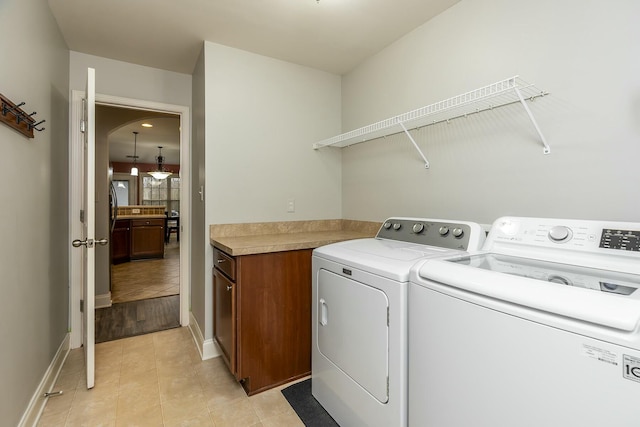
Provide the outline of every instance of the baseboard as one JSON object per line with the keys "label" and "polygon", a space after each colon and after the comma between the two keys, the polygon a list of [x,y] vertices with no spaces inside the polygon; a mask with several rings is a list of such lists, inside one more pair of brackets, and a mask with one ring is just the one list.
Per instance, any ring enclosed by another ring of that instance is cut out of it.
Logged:
{"label": "baseboard", "polygon": [[199,352],[202,360],[205,360],[220,356],[221,354],[214,340],[212,339],[205,340],[201,330],[197,321],[192,312],[190,314],[190,319],[189,328],[191,332]]}
{"label": "baseboard", "polygon": [[70,349],[70,335],[68,332],[64,338],[38,387],[33,396],[18,426],[22,427],[36,426],[48,399],[44,397],[44,392],[51,392],[67,357]]}
{"label": "baseboard", "polygon": [[111,307],[112,303],[111,297],[111,293],[110,292],[106,294],[96,295],[95,298],[95,308],[97,309],[102,308],[106,308]]}

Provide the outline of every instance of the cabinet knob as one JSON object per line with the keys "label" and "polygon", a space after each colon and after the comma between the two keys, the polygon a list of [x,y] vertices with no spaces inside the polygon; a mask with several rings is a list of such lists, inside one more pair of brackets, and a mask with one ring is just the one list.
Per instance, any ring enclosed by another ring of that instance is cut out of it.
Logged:
{"label": "cabinet knob", "polygon": [[232,286],[231,285],[227,285],[226,289],[228,290],[226,291],[231,291],[232,290]]}
{"label": "cabinet knob", "polygon": [[217,262],[218,263],[220,264],[226,261],[225,259],[218,259]]}

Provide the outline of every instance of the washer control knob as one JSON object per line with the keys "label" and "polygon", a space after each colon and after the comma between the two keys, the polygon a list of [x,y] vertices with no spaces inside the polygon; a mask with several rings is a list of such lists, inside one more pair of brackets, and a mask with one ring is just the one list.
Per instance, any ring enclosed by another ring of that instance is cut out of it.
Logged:
{"label": "washer control knob", "polygon": [[572,237],[572,232],[568,227],[564,226],[555,226],[550,229],[548,236],[551,241],[559,243],[567,241]]}
{"label": "washer control knob", "polygon": [[452,231],[453,236],[457,238],[461,238],[463,236],[464,232],[462,228],[454,228]]}
{"label": "washer control knob", "polygon": [[422,233],[424,230],[424,224],[420,223],[417,223],[413,225],[413,232],[416,234]]}
{"label": "washer control knob", "polygon": [[446,226],[441,226],[439,229],[439,234],[442,236],[446,236],[449,232],[449,228]]}
{"label": "washer control knob", "polygon": [[388,221],[386,221],[385,223],[384,221],[383,228],[386,229],[390,229],[392,225],[392,223]]}
{"label": "washer control knob", "polygon": [[394,223],[393,225],[393,229],[397,231],[398,230],[403,226],[399,223]]}

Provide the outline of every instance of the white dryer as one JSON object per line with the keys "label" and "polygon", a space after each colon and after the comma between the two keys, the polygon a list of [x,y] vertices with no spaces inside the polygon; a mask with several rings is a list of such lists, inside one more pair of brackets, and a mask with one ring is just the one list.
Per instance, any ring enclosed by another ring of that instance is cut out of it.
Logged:
{"label": "white dryer", "polygon": [[313,251],[312,360],[312,394],[337,422],[344,427],[402,427],[407,425],[407,291],[410,269],[418,261],[425,258],[446,256],[478,249],[484,241],[485,233],[479,225],[470,222],[415,218],[389,218],[383,225],[375,238],[346,241],[317,248]]}
{"label": "white dryer", "polygon": [[415,426],[456,427],[460,426],[497,427],[581,426],[635,427],[639,425],[640,375],[640,223],[632,223],[536,218],[503,217],[494,223],[482,251],[463,256],[421,262],[412,269],[409,291],[409,424]]}

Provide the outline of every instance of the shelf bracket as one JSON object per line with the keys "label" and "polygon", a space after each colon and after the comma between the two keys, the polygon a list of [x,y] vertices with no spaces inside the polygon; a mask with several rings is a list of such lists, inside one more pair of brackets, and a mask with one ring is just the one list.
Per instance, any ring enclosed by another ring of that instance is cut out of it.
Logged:
{"label": "shelf bracket", "polygon": [[514,90],[518,97],[521,103],[528,115],[530,119],[540,138],[543,145],[543,154],[550,154],[550,147],[547,143],[545,138],[534,117],[531,111],[522,95],[520,91],[517,87],[514,87]]}
{"label": "shelf bracket", "polygon": [[425,169],[429,169],[430,165],[427,159],[405,126],[403,122],[398,122],[398,123],[404,132],[410,140],[424,161],[425,163]]}

